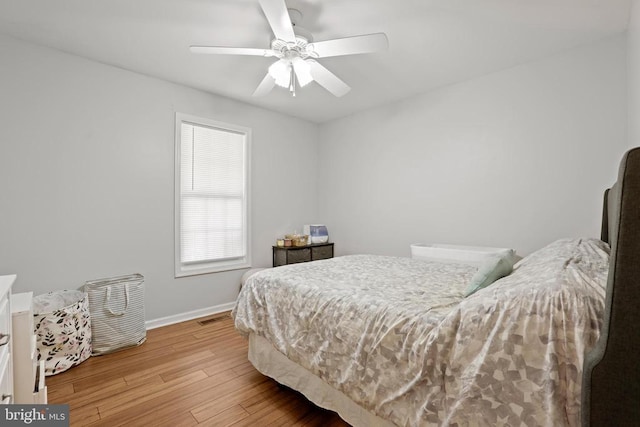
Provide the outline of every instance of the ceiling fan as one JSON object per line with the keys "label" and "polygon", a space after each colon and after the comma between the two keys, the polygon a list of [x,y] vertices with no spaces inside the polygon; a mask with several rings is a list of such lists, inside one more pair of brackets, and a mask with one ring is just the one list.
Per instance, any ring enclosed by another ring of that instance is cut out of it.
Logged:
{"label": "ceiling fan", "polygon": [[268,94],[275,85],[286,88],[295,96],[296,86],[303,87],[312,81],[316,82],[338,98],[344,95],[352,89],[343,81],[317,61],[316,59],[336,56],[369,53],[388,49],[388,41],[385,33],[378,33],[314,42],[311,33],[295,25],[303,15],[296,9],[287,9],[284,0],[258,0],[275,36],[272,40],[270,49],[211,46],[189,46],[192,53],[260,56],[279,58],[269,67],[266,75],[253,94],[253,96],[262,96]]}

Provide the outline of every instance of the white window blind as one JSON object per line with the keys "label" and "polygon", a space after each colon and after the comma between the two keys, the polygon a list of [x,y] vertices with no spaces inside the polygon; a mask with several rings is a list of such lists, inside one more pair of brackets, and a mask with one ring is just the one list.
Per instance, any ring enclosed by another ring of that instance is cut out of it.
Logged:
{"label": "white window blind", "polygon": [[249,265],[248,248],[248,159],[249,130],[239,127],[177,114],[176,128],[177,181],[176,204],[176,275],[187,275],[245,267]]}

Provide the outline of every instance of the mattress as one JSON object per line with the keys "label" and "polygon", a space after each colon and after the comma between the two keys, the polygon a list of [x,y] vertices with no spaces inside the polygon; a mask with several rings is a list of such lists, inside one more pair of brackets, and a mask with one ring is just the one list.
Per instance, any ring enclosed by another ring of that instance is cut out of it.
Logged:
{"label": "mattress", "polygon": [[278,382],[300,392],[318,406],[338,413],[342,419],[355,426],[380,427],[389,427],[393,424],[372,414],[354,402],[346,395],[330,386],[318,377],[290,360],[276,349],[264,338],[256,334],[249,334],[249,349],[248,358],[255,368],[263,374],[272,378]]}

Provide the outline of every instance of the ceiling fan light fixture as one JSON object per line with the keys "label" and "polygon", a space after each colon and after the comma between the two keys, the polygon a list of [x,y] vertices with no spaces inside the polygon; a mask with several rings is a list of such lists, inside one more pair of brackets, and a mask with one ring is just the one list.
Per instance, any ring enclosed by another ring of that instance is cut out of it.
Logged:
{"label": "ceiling fan light fixture", "polygon": [[304,60],[299,57],[297,57],[292,60],[292,65],[295,72],[297,81],[301,87],[303,87],[310,83],[314,79],[311,75],[310,68],[309,64]]}
{"label": "ceiling fan light fixture", "polygon": [[274,63],[269,67],[268,72],[275,81],[276,85],[285,88],[289,88],[291,79],[291,65],[290,61],[284,59],[280,59]]}

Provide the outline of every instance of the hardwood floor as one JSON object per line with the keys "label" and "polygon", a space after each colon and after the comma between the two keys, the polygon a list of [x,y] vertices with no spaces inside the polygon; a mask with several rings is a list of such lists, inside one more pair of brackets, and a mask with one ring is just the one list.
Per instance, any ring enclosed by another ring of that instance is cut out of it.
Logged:
{"label": "hardwood floor", "polygon": [[[71,426],[190,426],[349,426],[334,413],[318,408],[301,395],[260,374],[247,360],[247,341],[236,332],[229,314],[189,321],[148,331],[146,342],[141,346],[98,357],[93,357],[66,372],[47,378],[50,404],[66,403],[70,405]],[[217,319],[211,322],[198,322],[212,318]]]}

